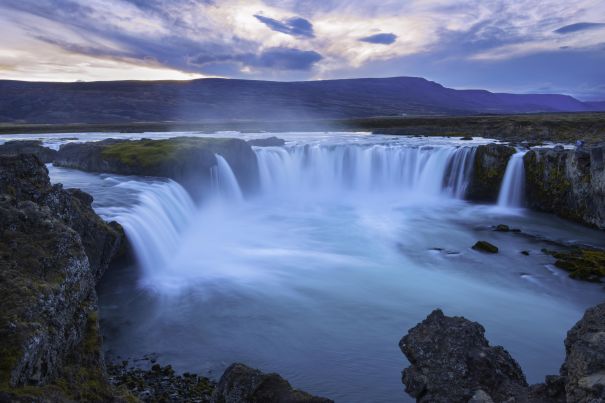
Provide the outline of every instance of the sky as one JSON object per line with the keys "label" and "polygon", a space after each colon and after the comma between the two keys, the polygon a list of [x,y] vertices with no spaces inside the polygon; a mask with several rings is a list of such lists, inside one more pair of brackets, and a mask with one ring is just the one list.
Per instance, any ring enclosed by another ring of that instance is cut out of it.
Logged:
{"label": "sky", "polygon": [[367,77],[420,76],[453,88],[482,88],[494,91],[525,93],[566,93],[584,100],[605,100],[605,1],[597,0],[325,0],[0,0],[0,78],[33,81],[66,81],[182,79],[217,77],[287,81]]}

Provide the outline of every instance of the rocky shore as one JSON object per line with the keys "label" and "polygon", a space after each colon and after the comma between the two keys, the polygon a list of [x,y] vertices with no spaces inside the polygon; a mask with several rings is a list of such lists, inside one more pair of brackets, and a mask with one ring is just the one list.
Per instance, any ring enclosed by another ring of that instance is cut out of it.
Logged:
{"label": "rocky shore", "polygon": [[587,310],[582,319],[568,332],[565,340],[566,358],[558,375],[547,376],[543,384],[529,385],[519,365],[502,346],[490,346],[484,335],[485,330],[480,324],[461,317],[448,317],[440,310],[435,310],[423,321],[413,328],[401,339],[399,346],[410,362],[410,366],[403,371],[402,381],[408,393],[420,403],[496,403],[500,402],[555,403],[592,403],[605,402],[605,303]]}
{"label": "rocky shore", "polygon": [[121,227],[116,223],[106,223],[92,210],[92,196],[77,189],[63,189],[61,184],[51,185],[47,169],[35,154],[0,154],[0,293],[2,300],[0,313],[0,402],[61,402],[80,401],[103,402],[157,401],[268,402],[330,402],[297,390],[277,374],[265,374],[240,364],[231,366],[218,384],[193,374],[176,375],[170,367],[154,366],[148,371],[105,363],[97,309],[96,284],[114,258],[118,256],[125,241]]}

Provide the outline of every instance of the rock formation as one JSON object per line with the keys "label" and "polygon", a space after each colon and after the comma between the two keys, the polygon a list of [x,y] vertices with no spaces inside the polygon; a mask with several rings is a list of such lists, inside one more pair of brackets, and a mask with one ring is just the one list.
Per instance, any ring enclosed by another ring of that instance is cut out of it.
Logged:
{"label": "rock formation", "polygon": [[545,383],[528,386],[523,373],[516,361],[501,346],[491,347],[484,336],[484,328],[479,324],[460,317],[448,317],[440,310],[435,310],[423,321],[409,331],[400,342],[400,347],[411,365],[403,371],[403,381],[407,392],[419,402],[486,403],[497,402],[560,403],[592,403],[605,402],[605,303],[587,310],[582,319],[569,331],[565,340],[566,358],[559,375],[546,376]]}
{"label": "rock formation", "polygon": [[605,229],[605,144],[584,150],[566,150],[561,147],[531,150],[525,155],[524,160],[526,175],[526,187],[528,207],[547,212],[582,223]]}
{"label": "rock formation", "polygon": [[314,396],[299,390],[293,389],[289,383],[276,373],[266,374],[239,363],[235,363],[226,369],[215,390],[212,399],[213,403],[253,403],[257,402],[270,403],[328,403],[333,401],[328,399]]}
{"label": "rock formation", "polygon": [[152,140],[144,139],[136,141],[109,139],[97,142],[79,143],[68,143],[61,147],[54,161],[54,165],[89,171],[130,175],[155,176],[171,178],[180,183],[195,196],[199,196],[211,180],[211,169],[217,165],[215,154],[219,154],[228,162],[243,190],[255,190],[258,179],[258,170],[256,156],[250,145],[243,140],[232,138],[208,138],[180,137],[165,140]]}
{"label": "rock formation", "polygon": [[[119,248],[121,237],[118,231],[101,220],[91,208],[92,197],[76,190],[64,191],[61,185],[51,186],[46,168],[35,155],[0,156],[0,294],[3,298],[0,310],[0,390],[9,401],[30,393],[54,396],[58,402],[67,398],[101,400],[109,397],[110,389],[105,379],[96,308],[96,283]],[[41,389],[31,389],[32,385]]]}
{"label": "rock formation", "polygon": [[509,146],[497,144],[488,144],[477,147],[472,175],[467,191],[466,198],[473,201],[494,202],[497,200],[501,185],[509,159],[515,153],[515,149]]}
{"label": "rock formation", "polygon": [[43,146],[41,140],[15,140],[13,141],[8,141],[3,144],[0,144],[0,155],[7,155],[30,154],[36,155],[43,163],[48,163],[52,162],[58,151]]}
{"label": "rock formation", "polygon": [[248,140],[247,143],[252,146],[263,147],[281,146],[285,145],[285,141],[283,139],[273,136],[267,138],[257,139]]}

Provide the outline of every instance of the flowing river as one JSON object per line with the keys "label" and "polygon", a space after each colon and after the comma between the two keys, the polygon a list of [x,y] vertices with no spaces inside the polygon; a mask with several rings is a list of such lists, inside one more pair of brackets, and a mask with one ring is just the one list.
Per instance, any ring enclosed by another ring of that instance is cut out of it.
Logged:
{"label": "flowing river", "polygon": [[[83,189],[95,196],[94,208],[105,218],[119,221],[125,228],[137,258],[137,264],[114,267],[103,278],[99,291],[105,350],[112,359],[139,358],[148,353],[157,353],[159,363],[171,363],[176,370],[197,372],[216,378],[233,361],[284,375],[295,387],[342,402],[391,402],[412,401],[403,390],[400,371],[409,364],[397,346],[401,336],[438,306],[448,315],[460,315],[481,322],[491,343],[503,345],[520,363],[531,383],[542,381],[545,375],[557,373],[564,357],[563,340],[568,329],[580,318],[586,308],[604,300],[602,286],[570,280],[540,249],[553,247],[549,240],[604,245],[602,233],[523,208],[515,178],[523,177],[516,159],[510,170],[498,205],[477,205],[462,200],[472,169],[475,147],[489,140],[462,141],[445,138],[390,137],[353,133],[282,133],[286,147],[255,148],[259,167],[260,186],[254,194],[243,194],[227,162],[219,156],[205,200],[195,203],[180,185],[170,180],[89,173],[49,166],[52,181]],[[89,133],[77,135],[40,135],[51,148],[68,141],[96,140],[107,137],[146,138],[174,137],[183,133],[113,135]],[[479,238],[498,245],[501,253],[489,256],[470,249]],[[523,230],[519,233],[494,232],[491,227],[501,223]],[[262,134],[221,133],[226,137],[268,137]]]}

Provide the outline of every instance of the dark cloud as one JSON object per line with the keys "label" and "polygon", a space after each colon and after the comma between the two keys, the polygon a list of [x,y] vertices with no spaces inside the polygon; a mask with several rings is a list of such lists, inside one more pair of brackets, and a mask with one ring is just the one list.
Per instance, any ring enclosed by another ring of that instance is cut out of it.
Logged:
{"label": "dark cloud", "polygon": [[391,44],[395,42],[398,36],[392,33],[381,33],[379,34],[371,35],[366,37],[360,38],[359,41],[371,43],[376,44],[382,44],[387,45]]}
{"label": "dark cloud", "polygon": [[204,67],[229,64],[239,64],[245,66],[266,69],[306,71],[312,69],[313,65],[322,59],[321,55],[314,51],[306,51],[293,48],[276,47],[267,49],[259,54],[250,53],[236,54],[202,54],[190,60],[191,64]]}
{"label": "dark cloud", "polygon": [[312,23],[305,19],[300,17],[293,17],[283,21],[281,21],[258,14],[253,16],[257,18],[257,19],[271,29],[275,31],[298,37],[307,37],[311,38],[314,37],[313,27]]}
{"label": "dark cloud", "polygon": [[574,33],[580,31],[595,29],[605,27],[605,23],[601,23],[579,22],[581,23],[576,23],[564,26],[555,30],[554,32],[560,34],[565,34]]}

